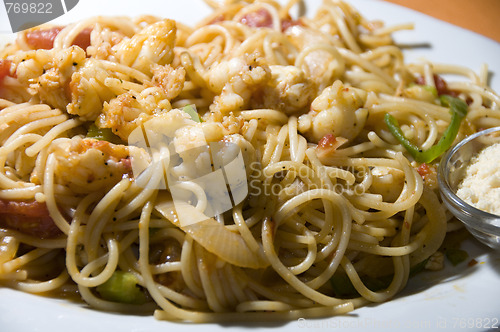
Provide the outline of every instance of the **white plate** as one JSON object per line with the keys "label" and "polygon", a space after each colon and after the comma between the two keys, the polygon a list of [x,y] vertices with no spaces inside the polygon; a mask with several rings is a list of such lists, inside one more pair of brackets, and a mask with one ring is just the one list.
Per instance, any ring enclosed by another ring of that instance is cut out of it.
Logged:
{"label": "white plate", "polygon": [[[149,316],[130,316],[96,311],[79,304],[32,295],[5,288],[0,288],[0,330],[5,332],[28,331],[74,332],[105,331],[180,331],[197,329],[209,332],[232,330],[243,331],[250,327],[265,330],[293,331],[346,329],[352,331],[368,329],[372,331],[394,331],[423,329],[440,331],[469,329],[481,331],[500,326],[500,253],[491,251],[473,241],[466,244],[470,256],[479,262],[473,267],[468,267],[466,263],[435,273],[426,273],[411,279],[406,289],[392,301],[358,309],[348,315],[324,319],[292,321],[272,324],[257,322],[231,325],[205,324],[200,325],[160,322]],[[496,91],[500,91],[500,44],[479,35],[398,6],[373,0],[350,0],[368,19],[381,19],[390,24],[416,22],[416,30],[397,32],[394,38],[398,43],[429,46],[406,51],[407,61],[418,61],[424,57],[433,61],[465,65],[478,72],[483,63],[487,63],[492,74],[490,83]],[[153,14],[177,19],[191,25],[210,11],[201,0],[166,1],[156,0],[130,1],[108,0],[81,0],[77,7],[57,21],[65,23],[93,15],[122,15]],[[308,9],[313,10],[320,1],[308,0]]]}

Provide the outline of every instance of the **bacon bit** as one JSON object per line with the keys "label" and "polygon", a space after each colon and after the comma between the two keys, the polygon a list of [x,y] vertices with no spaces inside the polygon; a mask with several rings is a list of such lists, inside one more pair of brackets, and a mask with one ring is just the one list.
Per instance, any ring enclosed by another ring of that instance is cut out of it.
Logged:
{"label": "bacon bit", "polygon": [[131,159],[127,157],[128,158],[122,158],[120,161],[126,169],[132,170],[132,163]]}
{"label": "bacon bit", "polygon": [[438,185],[437,184],[437,172],[435,167],[430,165],[426,163],[422,163],[417,169],[417,171],[424,181],[424,182],[428,187],[433,188]]}
{"label": "bacon bit", "polygon": [[294,26],[302,26],[302,23],[299,18],[299,20],[294,20],[288,17],[288,18],[282,20],[281,24],[281,28],[282,32],[284,32],[288,29]]}
{"label": "bacon bit", "polygon": [[14,201],[0,200],[0,227],[16,230],[22,233],[34,236],[38,238],[52,238],[61,234],[61,232],[52,219],[45,204],[35,201]]}
{"label": "bacon bit", "polygon": [[2,87],[4,78],[7,76],[12,76],[10,73],[11,60],[2,60],[4,59],[0,60],[0,88]]}
{"label": "bacon bit", "polygon": [[[457,97],[459,94],[459,92],[454,90],[450,90],[448,87],[447,83],[441,76],[434,74],[433,76],[434,82],[437,92],[439,96],[444,95],[449,95],[453,97]],[[422,76],[418,78],[417,77],[416,84],[421,85],[425,85],[427,84],[425,78]]]}
{"label": "bacon bit", "polygon": [[336,137],[332,134],[326,134],[318,143],[318,148],[320,148],[325,149],[334,147],[337,142],[337,141]]}
{"label": "bacon bit", "polygon": [[327,157],[332,154],[342,145],[348,140],[342,137],[336,137],[332,134],[326,134],[318,143],[318,145],[316,149],[316,153],[319,159],[326,157]]}
{"label": "bacon bit", "polygon": [[438,94],[438,95],[442,95],[445,94],[450,95],[454,97],[457,97],[459,93],[457,91],[453,91],[449,89],[447,84],[445,80],[441,77],[438,75],[434,75],[434,80]]}
{"label": "bacon bit", "polygon": [[271,14],[266,10],[261,8],[258,11],[249,13],[245,15],[241,18],[240,22],[250,27],[266,27],[271,28],[273,23]]}
{"label": "bacon bit", "polygon": [[[55,38],[64,27],[58,27],[60,26],[47,29],[34,29],[25,33],[26,41],[29,46],[34,49],[52,49]],[[85,50],[90,44],[90,34],[92,30],[90,28],[86,28],[79,33],[75,38],[72,44],[80,47]]]}
{"label": "bacon bit", "polygon": [[422,178],[423,178],[427,175],[431,173],[431,169],[429,165],[425,163],[422,163],[417,169],[417,171]]}
{"label": "bacon bit", "polygon": [[133,178],[132,160],[128,157],[126,158],[124,158],[120,159],[120,163],[121,163],[125,171],[129,178]]}
{"label": "bacon bit", "polygon": [[472,259],[472,260],[468,262],[468,266],[470,267],[475,266],[478,262],[474,259]]}

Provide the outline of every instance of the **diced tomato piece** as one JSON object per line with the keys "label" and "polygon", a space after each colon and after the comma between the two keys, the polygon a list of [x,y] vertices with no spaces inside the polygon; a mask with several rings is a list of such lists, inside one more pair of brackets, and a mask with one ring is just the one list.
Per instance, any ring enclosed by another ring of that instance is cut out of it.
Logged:
{"label": "diced tomato piece", "polygon": [[[59,33],[64,27],[58,27],[60,26],[47,29],[37,29],[31,30],[26,33],[26,41],[29,46],[34,49],[53,49],[53,44],[55,39]],[[90,44],[90,34],[92,30],[90,28],[86,28],[79,33],[75,38],[72,43],[72,44],[80,47],[85,50]]]}
{"label": "diced tomato piece", "polygon": [[74,45],[78,46],[84,50],[88,47],[89,47],[91,42],[90,37],[92,30],[91,28],[86,28],[80,32],[75,38],[72,43],[72,45]]}
{"label": "diced tomato piece", "polygon": [[0,60],[0,96],[2,95],[1,93],[3,89],[2,89],[4,78],[7,76],[12,76],[10,75],[10,71],[11,61],[9,60],[4,59]]}
{"label": "diced tomato piece", "polygon": [[61,232],[52,219],[45,204],[35,201],[18,201],[0,200],[0,227],[11,229],[40,238],[51,238],[61,234]]}
{"label": "diced tomato piece", "polygon": [[268,28],[272,27],[273,23],[271,14],[266,10],[264,9],[259,9],[258,11],[249,13],[245,15],[241,18],[240,22],[250,27],[268,27]]}
{"label": "diced tomato piece", "polygon": [[29,46],[34,49],[53,49],[53,43],[56,37],[63,28],[64,27],[54,27],[49,29],[36,29],[28,31],[25,36],[26,37],[26,41]]}
{"label": "diced tomato piece", "polygon": [[10,71],[11,61],[2,59],[1,61],[0,59],[0,83],[5,77],[10,75]]}
{"label": "diced tomato piece", "polygon": [[[435,87],[439,96],[444,95],[450,95],[454,97],[457,97],[458,95],[457,91],[451,90],[449,89],[446,81],[440,76],[434,73],[433,78]],[[420,85],[426,85],[427,83],[424,77],[422,76],[418,78],[417,77],[416,83]]]}

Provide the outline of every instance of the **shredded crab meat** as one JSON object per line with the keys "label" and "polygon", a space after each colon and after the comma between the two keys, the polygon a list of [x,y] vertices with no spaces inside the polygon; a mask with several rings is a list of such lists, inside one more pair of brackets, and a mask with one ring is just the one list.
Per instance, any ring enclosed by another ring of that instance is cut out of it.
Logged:
{"label": "shredded crab meat", "polygon": [[151,74],[151,68],[153,64],[165,65],[172,62],[174,55],[173,50],[177,32],[175,21],[166,19],[147,26],[141,31],[130,38],[125,39],[114,47],[115,56],[120,63],[138,70],[146,74]]}
{"label": "shredded crab meat", "polygon": [[96,121],[97,126],[103,128],[110,128],[117,135],[124,140],[127,140],[131,132],[136,128],[153,117],[172,109],[170,100],[176,97],[180,92],[184,84],[185,76],[184,68],[174,69],[169,65],[164,66],[156,65],[152,67],[154,74],[152,83],[148,83],[148,87],[139,92],[135,91],[125,92],[105,103]]}
{"label": "shredded crab meat", "polygon": [[224,61],[211,67],[208,71],[206,76],[209,88],[216,94],[213,104],[210,107],[210,111],[221,116],[227,115],[231,112],[241,110],[248,106],[253,93],[263,87],[270,80],[271,76],[270,70],[268,66],[259,64],[257,57],[250,55],[244,57],[234,58],[228,61]]}
{"label": "shredded crab meat", "polygon": [[283,113],[292,114],[301,111],[308,107],[313,95],[313,83],[305,77],[306,76],[302,70],[294,66],[288,66],[274,65],[270,67],[272,77],[269,83],[269,88],[263,89],[263,99],[262,103],[265,108],[273,108],[285,112]]}
{"label": "shredded crab meat", "polygon": [[108,101],[114,97],[113,91],[107,87],[105,81],[111,76],[109,72],[103,68],[97,60],[89,58],[72,76],[70,84],[71,98],[71,102],[67,106],[67,112],[70,114],[79,115],[82,120],[95,120],[100,113],[104,102]]}
{"label": "shredded crab meat", "polygon": [[363,107],[366,101],[367,93],[363,90],[346,86],[340,81],[336,81],[334,84],[324,89],[322,93],[314,99],[311,105],[311,110],[307,115],[309,118],[309,126],[304,126],[300,128],[307,137],[313,142],[317,142],[323,137],[328,134],[332,134],[336,137],[342,137],[352,141],[361,131],[366,121],[368,114],[368,110]]}
{"label": "shredded crab meat", "polygon": [[441,251],[437,251],[429,257],[429,259],[425,265],[425,269],[427,270],[431,270],[436,271],[443,269],[444,265],[444,255]]}
{"label": "shredded crab meat", "polygon": [[53,146],[52,152],[56,158],[56,165],[54,173],[55,182],[65,186],[76,193],[86,193],[90,191],[97,191],[110,188],[125,176],[130,176],[131,169],[130,150],[133,149],[136,156],[142,155],[146,159],[147,155],[139,151],[138,148],[121,145],[117,145],[104,141],[86,138],[76,137],[70,139],[60,139],[59,144]]}
{"label": "shredded crab meat", "polygon": [[18,81],[22,84],[29,86],[28,92],[33,96],[37,96],[43,102],[55,108],[65,109],[71,98],[70,83],[77,66],[86,62],[86,57],[85,52],[79,47],[73,46],[65,49],[38,50],[23,52],[13,56],[12,60],[15,65],[15,71]]}
{"label": "shredded crab meat", "polygon": [[297,49],[303,52],[306,51],[303,55],[302,60],[297,64],[302,69],[311,80],[315,87],[316,91],[320,91],[333,83],[335,79],[339,77],[344,70],[345,65],[344,61],[336,49],[333,47],[327,49],[323,48],[323,45],[337,44],[337,46],[342,46],[339,41],[326,34],[313,33],[307,29],[299,25],[295,25],[286,30],[286,34],[294,44]]}

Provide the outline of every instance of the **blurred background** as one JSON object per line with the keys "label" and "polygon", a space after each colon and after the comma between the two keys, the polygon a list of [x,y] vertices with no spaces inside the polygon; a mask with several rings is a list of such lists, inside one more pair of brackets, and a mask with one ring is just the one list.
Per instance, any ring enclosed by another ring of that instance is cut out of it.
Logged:
{"label": "blurred background", "polygon": [[439,19],[462,27],[476,32],[500,42],[500,0],[383,0],[389,2],[413,9]]}
{"label": "blurred background", "polygon": [[[434,17],[476,32],[500,42],[500,0],[370,0],[373,1],[384,1],[389,2],[413,9]],[[11,30],[8,20],[4,3],[0,0],[0,33],[7,33]],[[176,6],[182,6],[182,2],[171,0]],[[356,7],[357,0],[348,0]],[[149,0],[143,0],[142,2],[146,7]],[[84,2],[88,0],[79,0]]]}

